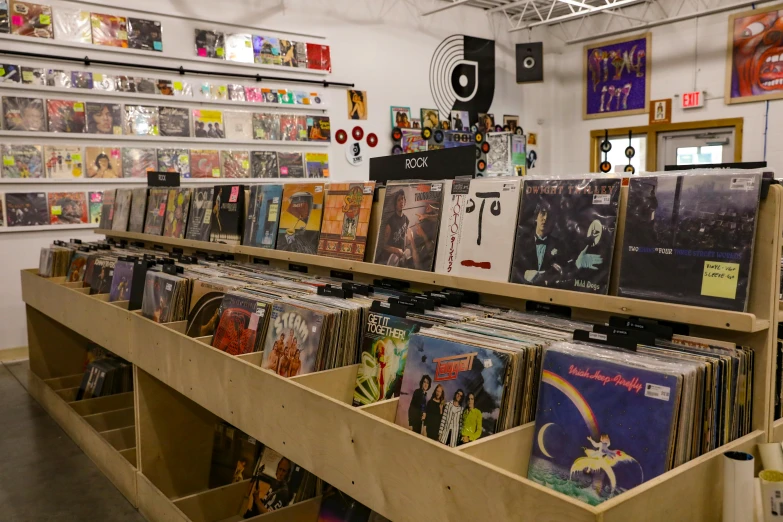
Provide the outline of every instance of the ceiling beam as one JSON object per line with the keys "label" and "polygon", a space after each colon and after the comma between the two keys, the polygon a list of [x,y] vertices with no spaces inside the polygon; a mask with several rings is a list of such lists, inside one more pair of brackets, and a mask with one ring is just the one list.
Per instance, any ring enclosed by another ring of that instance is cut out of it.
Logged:
{"label": "ceiling beam", "polygon": [[[595,7],[591,10],[586,10],[546,19],[515,28],[509,29],[509,32],[513,32],[533,28],[533,27],[549,25],[572,20],[588,16],[599,13],[605,10],[644,2],[649,0],[617,0],[611,3]],[[607,36],[602,34],[601,37]]]}
{"label": "ceiling beam", "polygon": [[472,0],[454,0],[449,3],[445,3],[443,6],[421,13],[421,16],[427,16],[446,10],[450,9],[454,7],[468,3],[468,2]]}
{"label": "ceiling beam", "polygon": [[512,8],[522,6],[528,3],[531,0],[519,0],[521,1],[516,1],[498,6],[487,10],[486,13],[491,13],[503,11]]}

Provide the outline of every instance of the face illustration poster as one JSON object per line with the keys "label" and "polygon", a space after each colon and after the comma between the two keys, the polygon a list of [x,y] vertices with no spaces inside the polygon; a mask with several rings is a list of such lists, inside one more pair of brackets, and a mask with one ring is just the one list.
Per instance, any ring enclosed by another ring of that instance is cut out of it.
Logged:
{"label": "face illustration poster", "polygon": [[648,112],[651,74],[651,32],[639,36],[629,37],[585,46],[583,50],[584,67],[583,104],[583,119],[590,119],[625,115],[642,114]]}
{"label": "face illustration poster", "polygon": [[725,100],[727,104],[749,102],[783,98],[783,65],[779,59],[781,48],[780,34],[783,21],[783,5],[779,5],[733,14],[729,19],[729,28],[727,58]]}

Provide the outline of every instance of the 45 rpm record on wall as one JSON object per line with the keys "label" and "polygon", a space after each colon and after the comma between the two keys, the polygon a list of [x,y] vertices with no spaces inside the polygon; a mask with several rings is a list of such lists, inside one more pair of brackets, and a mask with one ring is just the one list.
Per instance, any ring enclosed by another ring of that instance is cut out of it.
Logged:
{"label": "45 rpm record on wall", "polygon": [[392,140],[397,141],[401,140],[402,136],[402,132],[400,128],[398,127],[394,127],[392,131]]}
{"label": "45 rpm record on wall", "polygon": [[424,128],[422,131],[422,136],[425,140],[429,140],[432,136],[432,129],[430,128]]}
{"label": "45 rpm record on wall", "polygon": [[524,134],[523,128],[518,126],[515,130],[515,133],[520,136]]}
{"label": "45 rpm record on wall", "polygon": [[601,142],[600,147],[601,152],[606,153],[610,152],[612,148],[612,145],[610,141],[606,140],[605,140]]}
{"label": "45 rpm record on wall", "polygon": [[367,143],[370,147],[374,147],[377,146],[378,142],[378,138],[376,134],[374,133],[369,133],[367,136]]}
{"label": "45 rpm record on wall", "polygon": [[403,150],[401,146],[397,145],[395,145],[392,149],[392,155],[397,155],[402,154]]}
{"label": "45 rpm record on wall", "polygon": [[478,126],[475,124],[473,124],[472,126],[471,124],[470,131],[473,133],[477,133],[478,131]]}
{"label": "45 rpm record on wall", "polygon": [[635,174],[635,168],[634,166],[629,164],[624,167],[624,172],[632,174]]}
{"label": "45 rpm record on wall", "polygon": [[480,159],[482,157],[482,153],[481,149],[477,147],[476,150],[476,159]]}
{"label": "45 rpm record on wall", "polygon": [[442,143],[444,140],[444,134],[442,130],[436,130],[434,133],[434,139],[437,144]]}
{"label": "45 rpm record on wall", "polygon": [[481,144],[480,149],[484,154],[488,154],[490,150],[490,144],[487,142],[485,142]]}
{"label": "45 rpm record on wall", "polygon": [[602,173],[607,173],[611,171],[611,163],[607,161],[604,161],[600,163],[599,168]]}
{"label": "45 rpm record on wall", "polygon": [[364,135],[364,133],[363,129],[359,126],[355,126],[352,130],[352,136],[354,140],[358,141],[362,139]]}
{"label": "45 rpm record on wall", "polygon": [[484,137],[483,133],[477,132],[476,131],[475,137],[475,141],[476,143],[480,143],[484,141]]}
{"label": "45 rpm record on wall", "polygon": [[342,144],[346,143],[347,139],[347,134],[345,130],[341,129],[339,129],[335,134],[335,139],[337,143]]}
{"label": "45 rpm record on wall", "polygon": [[635,154],[635,150],[632,146],[628,146],[625,150],[625,156],[628,158],[633,158]]}
{"label": "45 rpm record on wall", "polygon": [[486,168],[486,164],[485,160],[481,159],[477,162],[477,170],[480,172],[484,172]]}

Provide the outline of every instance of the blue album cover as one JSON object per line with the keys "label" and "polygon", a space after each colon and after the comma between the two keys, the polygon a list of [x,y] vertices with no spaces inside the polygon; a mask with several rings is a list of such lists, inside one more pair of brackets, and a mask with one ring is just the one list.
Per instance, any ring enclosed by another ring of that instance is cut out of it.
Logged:
{"label": "blue album cover", "polygon": [[109,302],[120,301],[125,301],[129,300],[133,273],[134,263],[130,261],[116,261],[110,291]]}
{"label": "blue album cover", "polygon": [[619,352],[617,362],[589,356],[589,351],[600,349],[585,346],[585,355],[576,355],[551,347],[545,352],[537,405],[535,433],[528,472],[528,479],[592,505],[596,505],[659,475],[668,470],[670,457],[674,450],[675,416],[680,398],[680,379],[674,375],[648,370],[622,363]]}
{"label": "blue album cover", "polygon": [[244,245],[265,248],[274,248],[277,237],[283,189],[282,185],[272,184],[263,184],[251,186],[249,207],[245,229]]}
{"label": "blue album cover", "polygon": [[462,343],[414,333],[410,338],[407,359],[396,416],[396,424],[452,447],[497,433],[507,367],[511,358],[508,354]]}

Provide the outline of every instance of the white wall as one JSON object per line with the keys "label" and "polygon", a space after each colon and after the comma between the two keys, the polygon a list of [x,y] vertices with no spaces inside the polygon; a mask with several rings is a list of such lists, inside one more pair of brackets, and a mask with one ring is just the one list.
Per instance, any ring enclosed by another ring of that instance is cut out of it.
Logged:
{"label": "white wall", "polygon": [[[328,88],[325,95],[332,123],[332,134],[341,127],[349,132],[357,123],[380,138],[380,142],[367,156],[389,155],[391,148],[389,106],[394,105],[410,106],[415,116],[421,107],[434,107],[429,85],[429,65],[433,51],[444,38],[455,33],[496,40],[496,92],[491,110],[499,120],[505,114],[521,115],[521,125],[528,131],[539,132],[540,149],[550,140],[546,129],[555,114],[547,103],[548,89],[541,85],[519,87],[514,80],[514,42],[523,38],[520,33],[509,35],[504,21],[498,16],[491,18],[473,8],[459,7],[428,17],[420,17],[417,10],[426,3],[409,0],[294,0],[273,4],[259,0],[228,0],[217,3],[211,0],[139,0],[122,2],[99,0],[93,3],[52,1],[56,11],[57,5],[78,6],[87,11],[127,14],[150,10],[149,17],[163,22],[164,53],[153,58],[136,54],[119,58],[163,65],[180,65],[178,58],[194,59],[193,28],[214,28],[237,32],[244,30],[265,34],[303,34],[324,36],[331,49],[333,72],[327,79],[339,82],[355,83],[357,89],[368,91],[368,121],[348,122],[345,90]],[[88,231],[55,231],[0,234],[0,263],[4,268],[0,281],[0,349],[26,345],[24,315],[18,271],[38,265],[39,248],[55,239],[94,238]],[[118,55],[92,46],[88,50],[40,45],[34,42],[1,40],[0,44],[11,49],[118,60]],[[370,161],[359,167],[350,167],[346,161],[343,146],[333,142],[329,148],[332,179],[367,179]],[[187,67],[248,73],[247,67],[188,62]],[[63,185],[38,185],[30,190],[67,190]],[[0,191],[28,191],[23,185],[0,185]],[[547,169],[548,155],[541,153],[538,170]],[[139,72],[132,75],[166,78],[165,74]],[[202,22],[174,17],[170,14],[212,21]],[[73,190],[90,190],[92,185],[80,185]],[[11,63],[36,63],[31,61],[11,59]],[[324,78],[320,76],[300,74],[304,78]],[[284,87],[297,88],[292,84],[275,83]],[[260,74],[275,74],[275,71],[261,70]],[[75,65],[63,64],[63,68],[76,69]],[[133,142],[123,142],[121,146],[132,146]],[[555,71],[548,66],[547,75]]]}

